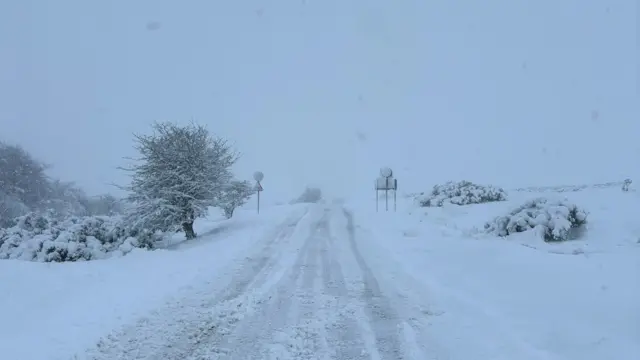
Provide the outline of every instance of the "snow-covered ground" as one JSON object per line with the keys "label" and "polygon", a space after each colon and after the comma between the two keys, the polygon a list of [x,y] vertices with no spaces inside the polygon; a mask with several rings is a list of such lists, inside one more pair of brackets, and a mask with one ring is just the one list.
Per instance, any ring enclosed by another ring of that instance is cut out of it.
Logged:
{"label": "snow-covered ground", "polygon": [[[640,225],[637,216],[640,210],[640,195],[634,192],[623,193],[618,187],[561,193],[513,193],[510,201],[490,204],[436,208],[418,208],[406,199],[401,199],[398,213],[389,213],[361,210],[360,223],[371,242],[370,251],[372,258],[378,256],[381,265],[375,267],[382,276],[386,272],[413,291],[420,289],[419,294],[434,315],[429,322],[433,337],[450,351],[453,359],[640,359]],[[503,239],[482,234],[483,224],[536,196],[568,199],[590,212],[587,230],[581,239],[562,243],[545,243],[531,231]]]}
{"label": "snow-covered ground", "polygon": [[68,359],[72,354],[92,345],[103,335],[114,329],[134,321],[173,297],[180,297],[184,288],[195,284],[223,279],[228,275],[225,270],[233,260],[243,259],[248,250],[286,219],[303,211],[305,206],[272,207],[258,216],[249,211],[238,211],[234,219],[216,222],[204,220],[196,224],[201,237],[194,242],[169,245],[167,250],[148,251],[138,250],[122,258],[72,263],[42,263],[13,260],[0,261],[0,348],[3,352],[3,358],[31,360],[58,359]]}
{"label": "snow-covered ground", "polygon": [[0,262],[0,347],[7,358],[29,360],[52,359],[314,359],[523,359],[558,360],[637,359],[640,354],[640,243],[640,227],[634,217],[640,209],[640,198],[636,192],[623,193],[618,189],[587,190],[546,196],[565,196],[590,212],[588,228],[582,239],[558,244],[546,244],[530,232],[502,239],[480,233],[483,223],[537,194],[516,192],[508,202],[458,207],[417,208],[406,199],[400,199],[398,212],[376,212],[371,203],[334,202],[280,206],[266,209],[259,216],[247,211],[239,211],[236,220],[202,223],[198,241],[171,246],[169,250],[133,253],[124,257],[80,263],[46,264],[8,260]]}

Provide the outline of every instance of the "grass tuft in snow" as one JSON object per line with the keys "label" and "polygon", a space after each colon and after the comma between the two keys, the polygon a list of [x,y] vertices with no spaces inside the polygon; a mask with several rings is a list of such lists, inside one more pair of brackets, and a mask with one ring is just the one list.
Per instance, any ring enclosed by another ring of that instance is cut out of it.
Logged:
{"label": "grass tuft in snow", "polygon": [[541,234],[545,242],[556,242],[568,240],[572,238],[573,230],[581,227],[586,224],[588,213],[580,208],[576,205],[565,200],[561,201],[551,201],[545,198],[538,198],[529,201],[513,210],[507,216],[499,216],[484,225],[486,231],[502,237],[517,233],[535,229]]}

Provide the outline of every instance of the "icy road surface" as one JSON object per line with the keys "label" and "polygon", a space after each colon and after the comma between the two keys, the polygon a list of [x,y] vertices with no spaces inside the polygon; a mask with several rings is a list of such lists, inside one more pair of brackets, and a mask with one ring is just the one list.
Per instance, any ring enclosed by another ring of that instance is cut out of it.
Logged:
{"label": "icy road surface", "polygon": [[430,313],[395,289],[389,280],[384,284],[375,276],[361,250],[367,243],[367,238],[359,238],[352,214],[340,206],[312,206],[303,214],[290,218],[265,237],[246,259],[238,259],[235,278],[221,291],[213,291],[205,286],[195,288],[144,318],[104,338],[82,357],[92,359],[156,359],[160,360],[237,359],[441,359],[449,358],[429,341],[425,331]]}

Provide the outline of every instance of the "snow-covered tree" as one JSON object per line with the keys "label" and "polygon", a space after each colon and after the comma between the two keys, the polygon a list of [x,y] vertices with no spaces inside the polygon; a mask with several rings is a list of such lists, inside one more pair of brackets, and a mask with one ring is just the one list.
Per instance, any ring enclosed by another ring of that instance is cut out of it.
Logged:
{"label": "snow-covered tree", "polygon": [[16,196],[11,194],[7,194],[0,186],[0,229],[10,225],[13,219],[29,212],[29,208]]}
{"label": "snow-covered tree", "polygon": [[59,220],[74,216],[99,215],[108,215],[119,212],[122,205],[109,195],[91,199],[80,187],[73,183],[50,178],[45,172],[49,167],[34,157],[25,149],[17,145],[10,145],[0,141],[0,227],[5,227],[12,223],[14,219],[32,212],[40,214],[46,214]]}
{"label": "snow-covered tree", "polygon": [[193,123],[183,126],[167,122],[153,124],[154,132],[150,135],[135,135],[136,148],[140,156],[134,165],[123,169],[131,172],[131,184],[124,188],[130,192],[128,199],[134,204],[127,217],[132,230],[173,231],[182,229],[188,239],[196,237],[193,227],[195,219],[206,215],[209,206],[214,206],[225,185],[233,178],[230,169],[238,157],[225,140],[212,137],[205,127]]}
{"label": "snow-covered tree", "polygon": [[234,180],[227,184],[221,193],[218,206],[223,209],[224,213],[227,218],[231,218],[235,209],[240,206],[244,205],[249,198],[256,192],[255,190],[249,181],[244,181]]}
{"label": "snow-covered tree", "polygon": [[49,187],[50,189],[50,194],[48,198],[42,202],[41,208],[51,212],[56,217],[63,219],[70,216],[84,216],[89,215],[88,206],[89,208],[89,201],[88,197],[84,191],[72,182],[67,182],[58,180],[50,181]]}
{"label": "snow-covered tree", "polygon": [[[3,197],[10,200],[11,202],[18,201],[28,208],[34,208],[40,204],[42,200],[48,197],[49,193],[49,179],[45,172],[47,168],[45,164],[34,158],[33,156],[20,146],[7,144],[0,141],[0,189],[3,193]],[[15,204],[7,204],[2,206],[4,208],[11,208],[16,209]]]}

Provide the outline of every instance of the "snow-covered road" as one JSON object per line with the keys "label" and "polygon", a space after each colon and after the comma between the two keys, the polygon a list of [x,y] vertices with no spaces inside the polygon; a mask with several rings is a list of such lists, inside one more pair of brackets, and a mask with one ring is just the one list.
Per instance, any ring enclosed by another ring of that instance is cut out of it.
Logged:
{"label": "snow-covered road", "polygon": [[9,358],[32,360],[184,359],[189,360],[235,359],[260,360],[273,359],[510,360],[638,359],[638,287],[632,275],[638,273],[637,227],[629,227],[637,210],[611,194],[599,198],[592,194],[588,206],[595,209],[588,238],[565,244],[544,244],[532,234],[508,241],[472,233],[476,214],[480,220],[494,208],[487,206],[417,210],[412,213],[377,212],[350,202],[277,206],[260,213],[244,212],[229,220],[202,220],[198,240],[169,246],[166,250],[138,251],[120,258],[75,263],[47,264],[10,260],[0,262],[0,346]]}
{"label": "snow-covered road", "polygon": [[263,240],[255,251],[245,259],[238,259],[235,275],[227,286],[214,292],[204,284],[184,293],[150,315],[102,339],[99,344],[81,357],[96,359],[403,359],[428,359],[425,347],[428,343],[416,340],[421,325],[426,323],[428,312],[413,311],[420,304],[411,304],[397,293],[384,291],[390,284],[381,285],[359,248],[367,245],[366,239],[358,238],[351,213],[339,206],[313,206],[303,216],[290,218]]}

